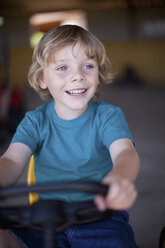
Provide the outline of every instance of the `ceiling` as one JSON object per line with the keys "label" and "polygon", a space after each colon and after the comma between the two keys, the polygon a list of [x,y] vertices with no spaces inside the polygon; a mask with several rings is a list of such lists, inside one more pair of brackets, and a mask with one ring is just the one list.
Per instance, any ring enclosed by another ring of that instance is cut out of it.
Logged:
{"label": "ceiling", "polygon": [[14,18],[30,16],[35,13],[40,12],[48,12],[53,11],[70,10],[79,9],[92,11],[97,10],[109,10],[119,8],[146,8],[165,7],[165,0],[1,0],[0,3],[0,16],[2,16],[8,18]]}

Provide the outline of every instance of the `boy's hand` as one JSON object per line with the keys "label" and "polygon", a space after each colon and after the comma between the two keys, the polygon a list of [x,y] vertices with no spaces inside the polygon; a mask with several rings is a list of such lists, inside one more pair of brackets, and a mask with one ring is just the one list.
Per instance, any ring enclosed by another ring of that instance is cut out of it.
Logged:
{"label": "boy's hand", "polygon": [[134,184],[127,179],[117,175],[109,175],[109,177],[104,179],[102,182],[103,183],[109,185],[109,190],[106,197],[99,195],[96,196],[94,201],[100,211],[105,211],[107,208],[115,210],[122,210],[127,209],[132,206],[136,199],[137,195],[137,191]]}

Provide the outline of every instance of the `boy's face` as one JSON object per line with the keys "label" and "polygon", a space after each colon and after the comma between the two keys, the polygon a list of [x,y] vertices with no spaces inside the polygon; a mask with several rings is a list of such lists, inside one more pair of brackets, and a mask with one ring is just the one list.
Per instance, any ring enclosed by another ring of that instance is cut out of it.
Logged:
{"label": "boy's face", "polygon": [[93,97],[96,91],[99,82],[99,78],[98,65],[96,59],[89,59],[86,54],[84,48],[78,43],[74,46],[70,45],[60,49],[55,54],[53,60],[43,72],[43,77],[39,81],[40,87],[45,90],[47,87],[55,101],[55,109],[59,117],[66,119],[72,119],[77,117],[84,113],[88,107],[88,103]]}

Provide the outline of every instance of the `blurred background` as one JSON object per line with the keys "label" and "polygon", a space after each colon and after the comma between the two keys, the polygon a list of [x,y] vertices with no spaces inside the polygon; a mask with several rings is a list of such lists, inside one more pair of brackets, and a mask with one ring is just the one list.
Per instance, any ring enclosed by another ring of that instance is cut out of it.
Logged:
{"label": "blurred background", "polygon": [[[1,0],[0,5],[0,155],[5,151],[18,124],[26,111],[33,109],[42,102],[34,91],[29,87],[27,79],[27,74],[31,61],[33,50],[41,36],[52,27],[69,23],[83,26],[96,35],[104,44],[112,65],[112,70],[115,74],[114,82],[110,85],[102,86],[100,95],[100,99],[112,103],[121,107],[124,111],[127,119],[141,159],[141,171],[136,183],[139,192],[139,196],[134,206],[129,210],[130,214],[130,221],[134,229],[137,242],[140,248],[154,248],[158,247],[160,231],[165,225],[165,174],[164,170],[165,162],[165,61],[165,0],[68,0],[14,0]],[[17,248],[21,247],[6,231],[0,230],[0,248]],[[26,170],[19,183],[25,182],[26,174]]]}

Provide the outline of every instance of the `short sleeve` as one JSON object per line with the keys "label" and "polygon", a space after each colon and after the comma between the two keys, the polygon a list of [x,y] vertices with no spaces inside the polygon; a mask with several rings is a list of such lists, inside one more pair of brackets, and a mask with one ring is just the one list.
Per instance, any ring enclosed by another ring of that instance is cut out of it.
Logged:
{"label": "short sleeve", "polygon": [[38,120],[37,116],[36,116],[30,112],[28,112],[18,126],[14,135],[12,139],[11,144],[14,143],[22,143],[26,145],[27,145],[31,150],[33,154],[39,142],[39,133]]}
{"label": "short sleeve", "polygon": [[103,118],[102,119],[101,130],[100,128],[101,134],[101,138],[104,145],[109,149],[110,145],[115,141],[119,139],[127,138],[131,140],[134,143],[131,133],[129,130],[128,125],[123,112],[119,107],[115,107],[115,105],[113,108],[109,108],[105,113]]}

